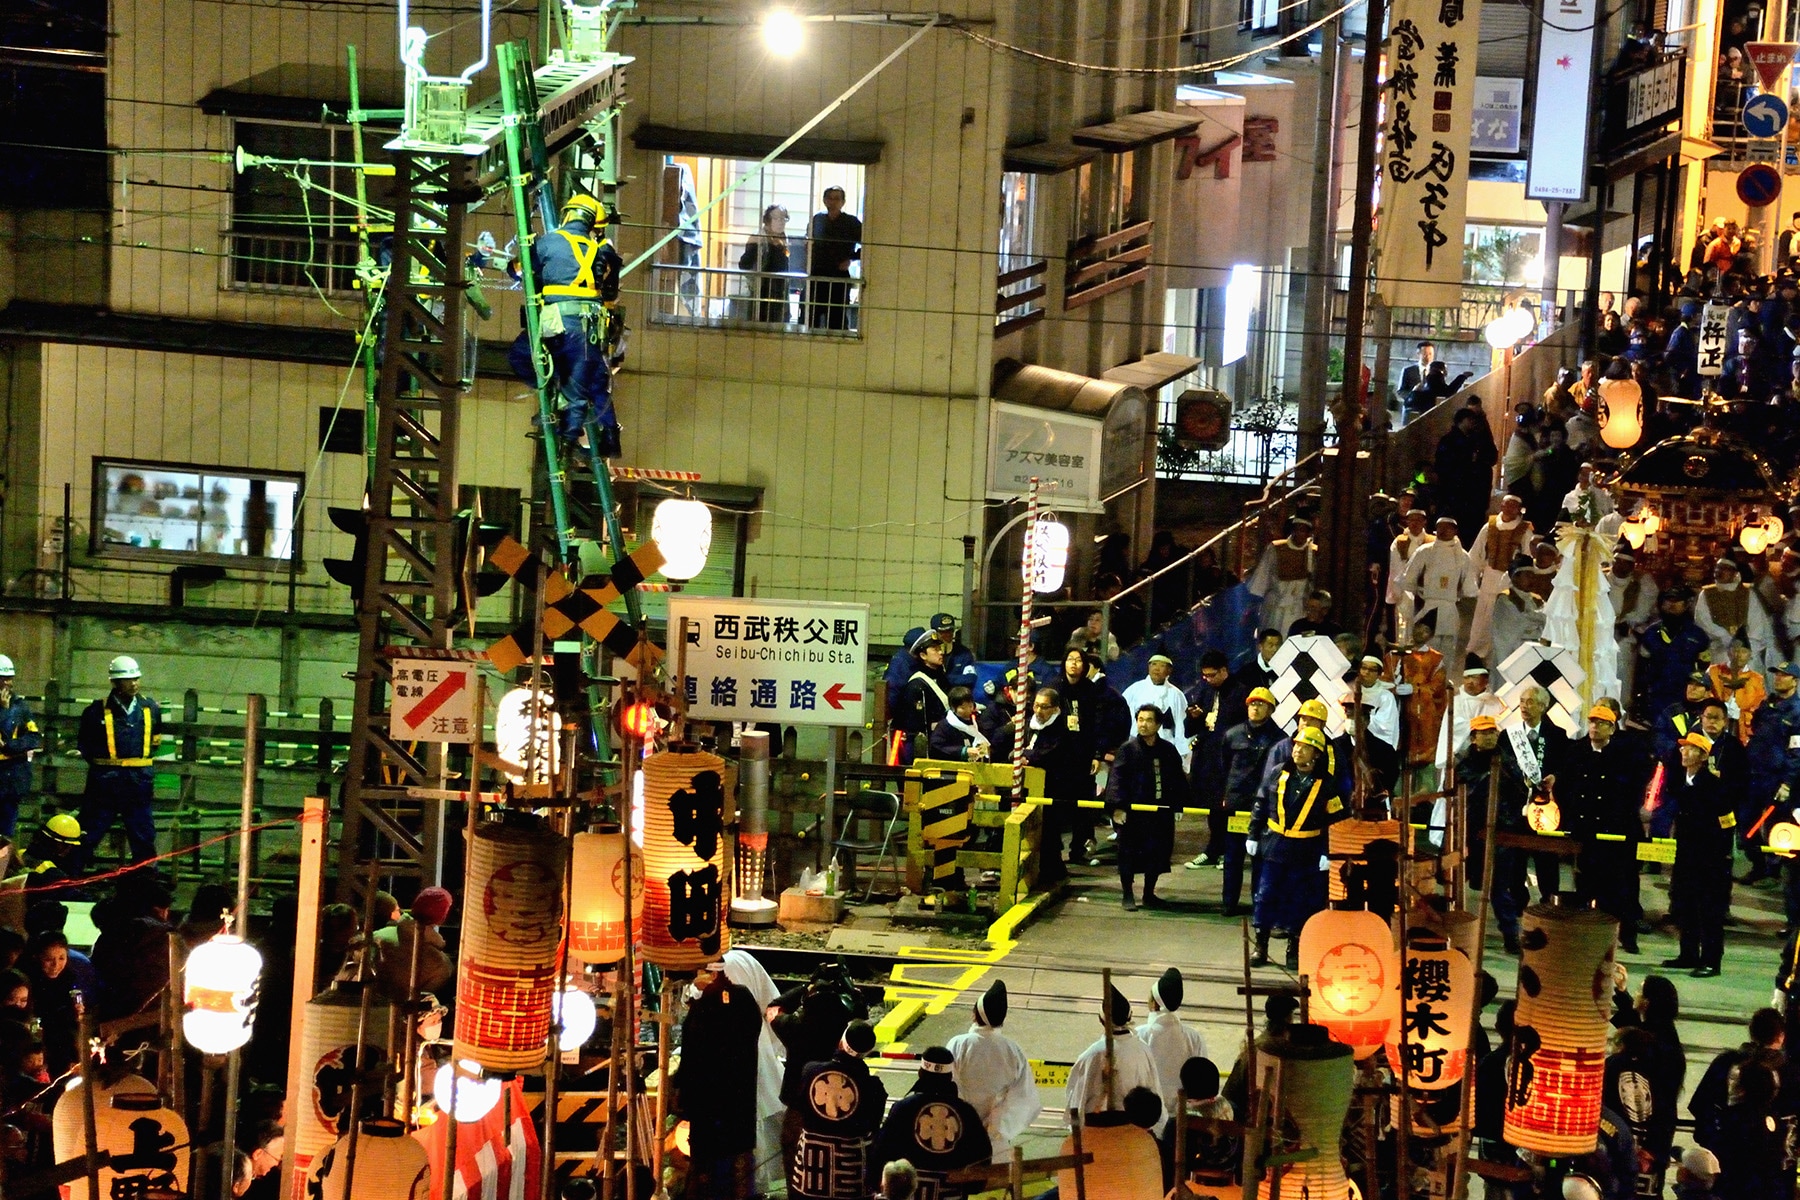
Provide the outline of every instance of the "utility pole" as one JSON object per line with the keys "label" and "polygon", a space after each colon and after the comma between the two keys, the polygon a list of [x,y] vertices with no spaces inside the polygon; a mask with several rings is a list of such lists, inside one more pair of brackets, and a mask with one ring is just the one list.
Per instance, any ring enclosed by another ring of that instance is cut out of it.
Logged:
{"label": "utility pole", "polygon": [[1312,192],[1308,227],[1311,238],[1306,260],[1308,274],[1304,296],[1301,381],[1299,400],[1297,457],[1304,457],[1322,447],[1330,340],[1330,286],[1337,197],[1333,167],[1338,130],[1339,50],[1341,16],[1331,18],[1321,30],[1322,46],[1318,69],[1313,146]]}

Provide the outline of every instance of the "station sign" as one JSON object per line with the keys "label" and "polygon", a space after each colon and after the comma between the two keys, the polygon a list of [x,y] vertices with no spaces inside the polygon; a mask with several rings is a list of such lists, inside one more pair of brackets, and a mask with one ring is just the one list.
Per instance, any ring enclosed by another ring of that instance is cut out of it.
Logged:
{"label": "station sign", "polygon": [[863,726],[868,675],[868,605],[816,601],[672,596],[668,608],[669,641],[673,652],[684,619],[688,620],[685,659],[672,652],[671,659],[682,667],[676,683],[685,693],[687,716],[695,720],[830,726]]}

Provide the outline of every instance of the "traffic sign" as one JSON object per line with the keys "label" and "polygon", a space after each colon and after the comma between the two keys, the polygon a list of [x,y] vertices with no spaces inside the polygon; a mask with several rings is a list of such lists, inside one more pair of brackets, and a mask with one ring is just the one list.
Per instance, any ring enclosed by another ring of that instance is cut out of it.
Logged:
{"label": "traffic sign", "polygon": [[1789,107],[1779,96],[1772,93],[1761,93],[1753,97],[1745,103],[1742,112],[1742,120],[1746,130],[1753,138],[1776,139],[1789,122]]}
{"label": "traffic sign", "polygon": [[1757,72],[1764,92],[1775,91],[1794,61],[1796,51],[1800,49],[1800,44],[1785,42],[1752,42],[1744,46],[1745,55]]}
{"label": "traffic sign", "polygon": [[684,617],[689,621],[684,672],[677,684],[685,690],[688,714],[692,719],[859,727],[864,721],[868,673],[868,605],[809,601],[700,597],[672,596],[667,613],[672,645]]}
{"label": "traffic sign", "polygon": [[476,742],[480,733],[480,723],[475,708],[474,664],[424,659],[395,659],[393,665],[389,733],[394,740],[463,743]]}
{"label": "traffic sign", "polygon": [[1781,176],[1774,167],[1759,162],[1748,166],[1739,174],[1736,185],[1738,198],[1750,208],[1763,207],[1780,199],[1782,184]]}

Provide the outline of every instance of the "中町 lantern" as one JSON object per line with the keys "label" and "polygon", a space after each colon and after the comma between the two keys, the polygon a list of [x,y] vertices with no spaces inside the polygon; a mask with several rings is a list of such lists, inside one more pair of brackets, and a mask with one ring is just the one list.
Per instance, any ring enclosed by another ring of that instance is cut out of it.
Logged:
{"label": "\u4e2d\u753a lantern", "polygon": [[350,1160],[350,1139],[346,1134],[313,1162],[306,1176],[306,1196],[311,1200],[430,1200],[430,1163],[424,1146],[408,1135],[405,1125],[397,1121],[385,1119],[364,1120],[358,1130],[353,1173],[347,1168]]}
{"label": "\u4e2d\u753a lantern", "polygon": [[1527,909],[1522,922],[1515,1022],[1505,1093],[1504,1138],[1507,1143],[1533,1152],[1561,1157],[1589,1153],[1596,1147],[1614,977],[1614,958],[1617,920],[1604,912],[1538,904]]}
{"label": "\u4e2d\u753a lantern", "polygon": [[643,763],[645,891],[643,901],[642,953],[646,960],[667,970],[694,971],[719,958],[730,945],[725,915],[731,892],[726,855],[726,823],[731,810],[726,796],[724,760],[704,751],[678,748],[654,755]]}
{"label": "\u4e2d\u753a lantern", "polygon": [[[571,869],[571,906],[569,922],[569,957],[588,964],[611,964],[623,957],[627,943],[625,924],[625,861],[626,835],[621,832],[600,833],[588,832],[574,834]],[[643,854],[633,847],[631,863],[632,914],[631,939],[634,943],[641,937],[645,870]]]}
{"label": "\u4e2d\u753a lantern", "polygon": [[[130,1074],[109,1085],[96,1079],[94,1095],[96,1147],[111,1157],[98,1173],[101,1200],[143,1193],[143,1189],[160,1188],[185,1194],[189,1172],[189,1136],[182,1115],[164,1106],[153,1084],[141,1077]],[[56,1162],[80,1161],[86,1150],[83,1084],[77,1079],[58,1095],[52,1115],[52,1143]],[[63,1192],[71,1200],[90,1200],[86,1176],[78,1176]]]}
{"label": "\u4e2d\u753a lantern", "polygon": [[205,1054],[222,1055],[245,1046],[250,1037],[256,1002],[256,989],[263,963],[260,953],[237,936],[223,932],[196,947],[189,955],[184,970],[184,999],[183,1032],[190,1045]]}
{"label": "\u4e2d\u753a lantern", "polygon": [[1398,1075],[1404,1069],[1407,1083],[1413,1089],[1430,1091],[1448,1088],[1461,1080],[1466,1070],[1474,980],[1473,965],[1464,954],[1450,946],[1443,934],[1430,930],[1409,931],[1409,944],[1400,951],[1400,1014],[1386,1045],[1387,1059]]}
{"label": "\u4e2d\u753a lantern", "polygon": [[1336,1041],[1350,1047],[1357,1059],[1367,1058],[1383,1046],[1399,1013],[1398,960],[1391,933],[1379,916],[1365,910],[1325,910],[1312,915],[1302,929],[1299,945],[1300,972],[1308,979],[1311,997],[1309,1013],[1312,1022],[1324,1027]]}
{"label": "\u4e2d\u753a lantern", "polygon": [[303,1172],[313,1160],[349,1129],[345,1119],[356,1074],[387,1057],[389,1009],[384,1003],[372,1003],[360,1050],[357,1037],[361,1013],[361,984],[338,983],[306,1003],[301,1038],[301,1087],[297,1112],[290,1108],[287,1118],[288,1137],[294,1147],[296,1170]]}
{"label": "\u4e2d\u753a lantern", "polygon": [[479,824],[471,840],[455,1015],[454,1056],[472,1060],[490,1070],[520,1070],[541,1066],[546,1056],[563,921],[563,887],[569,844],[542,818],[530,813],[508,811],[504,821]]}
{"label": "\u4e2d\u753a lantern", "polygon": [[1292,1025],[1273,1043],[1268,1052],[1277,1065],[1282,1108],[1298,1133],[1297,1149],[1317,1151],[1314,1157],[1290,1165],[1270,1167],[1258,1184],[1258,1200],[1267,1200],[1275,1191],[1271,1177],[1279,1173],[1279,1195],[1317,1200],[1347,1200],[1351,1194],[1340,1151],[1341,1130],[1354,1092],[1355,1070],[1351,1049],[1327,1038],[1325,1030],[1315,1025]]}

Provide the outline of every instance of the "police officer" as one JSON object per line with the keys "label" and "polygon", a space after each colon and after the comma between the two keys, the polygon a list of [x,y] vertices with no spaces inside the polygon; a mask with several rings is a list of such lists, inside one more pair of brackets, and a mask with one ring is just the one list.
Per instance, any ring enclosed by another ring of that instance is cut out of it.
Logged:
{"label": "police officer", "polygon": [[[1749,793],[1758,815],[1788,803],[1795,779],[1800,776],[1800,667],[1788,660],[1775,664],[1770,671],[1771,694],[1753,713],[1750,738],[1746,746],[1750,773]],[[1796,871],[1796,860],[1789,859],[1785,874],[1786,914],[1789,928],[1800,925],[1800,871]],[[1758,849],[1756,861],[1762,863],[1765,871],[1773,871],[1773,863]],[[1773,814],[1765,826],[1775,820]]]}
{"label": "police officer", "polygon": [[[1270,718],[1276,705],[1272,692],[1260,686],[1251,691],[1245,708],[1249,718],[1225,731],[1220,743],[1217,777],[1224,784],[1215,804],[1224,814],[1218,824],[1223,842],[1214,854],[1224,870],[1222,896],[1224,916],[1240,914],[1246,834],[1229,832],[1228,823],[1232,813],[1249,813],[1254,809],[1276,744],[1283,740],[1281,730]],[[1253,859],[1251,893],[1254,900],[1259,866]],[[1314,704],[1323,715],[1323,703],[1313,700],[1305,703]]]}
{"label": "police officer", "polygon": [[870,1161],[871,1184],[878,1181],[882,1165],[901,1159],[912,1162],[921,1183],[920,1195],[938,1200],[964,1200],[971,1190],[968,1184],[950,1182],[950,1173],[989,1160],[993,1149],[979,1112],[961,1097],[953,1076],[954,1059],[950,1049],[931,1045],[921,1056],[917,1081],[909,1093],[894,1104],[879,1132]]}
{"label": "police officer", "polygon": [[14,832],[19,804],[30,793],[32,784],[32,760],[42,745],[41,732],[28,706],[14,691],[15,669],[11,658],[0,654],[0,835],[10,838]]}
{"label": "police officer", "polygon": [[1661,713],[1676,701],[1700,654],[1710,648],[1710,638],[1694,621],[1690,611],[1694,598],[1693,591],[1683,585],[1664,590],[1659,599],[1659,619],[1645,630],[1639,640],[1639,666],[1635,680],[1644,712]]}
{"label": "police officer", "polygon": [[1680,768],[1665,780],[1665,790],[1672,795],[1676,812],[1676,855],[1670,889],[1671,910],[1681,928],[1679,956],[1661,964],[1666,968],[1692,968],[1696,977],[1711,977],[1720,974],[1724,923],[1729,909],[1733,831],[1737,823],[1732,800],[1708,762],[1715,743],[1703,733],[1695,732],[1685,736],[1679,746]]}
{"label": "police officer", "polygon": [[950,710],[948,697],[949,685],[944,668],[946,646],[934,632],[927,630],[908,648],[914,660],[914,669],[900,693],[899,703],[892,716],[896,737],[901,738],[898,764],[910,764],[915,756],[915,738],[921,735],[929,736]]}
{"label": "police officer", "polygon": [[1563,827],[1582,838],[1577,864],[1577,890],[1579,897],[1618,919],[1620,948],[1627,953],[1637,953],[1637,924],[1641,915],[1635,848],[1643,833],[1638,814],[1646,781],[1644,765],[1625,744],[1615,739],[1620,715],[1609,707],[1597,703],[1587,713],[1588,739],[1568,745],[1554,766],[1554,793],[1562,813]]}
{"label": "police officer", "polygon": [[800,1113],[801,1131],[795,1155],[789,1166],[789,1195],[799,1200],[865,1200],[870,1169],[869,1145],[881,1124],[887,1100],[884,1084],[873,1076],[863,1059],[876,1046],[873,1026],[859,1019],[848,1024],[832,1057],[809,1064],[802,1070],[794,1098]]}
{"label": "police officer", "polygon": [[1277,777],[1273,787],[1263,790],[1253,811],[1246,850],[1263,861],[1256,888],[1254,915],[1256,943],[1252,966],[1269,965],[1268,944],[1272,931],[1281,929],[1288,940],[1286,964],[1291,970],[1298,967],[1298,942],[1301,929],[1308,917],[1325,906],[1326,892],[1324,831],[1344,815],[1344,804],[1337,782],[1324,767],[1325,736],[1319,729],[1305,728],[1295,737],[1290,760]]}
{"label": "police officer", "polygon": [[[531,249],[533,271],[543,301],[539,331],[544,351],[549,355],[556,387],[564,402],[557,433],[564,442],[578,442],[590,421],[598,424],[600,445],[594,448],[605,459],[620,455],[620,429],[611,398],[611,365],[607,359],[623,321],[616,312],[623,263],[603,229],[611,217],[597,198],[577,193],[563,205],[561,225],[535,240]],[[537,378],[527,332],[523,331],[509,352],[509,362],[521,380],[535,384]]]}
{"label": "police officer", "polygon": [[84,834],[78,869],[85,870],[98,843],[110,830],[115,820],[122,819],[135,863],[155,856],[155,828],[153,816],[153,760],[161,739],[162,713],[155,701],[140,694],[141,671],[134,657],[119,655],[108,666],[113,688],[106,697],[93,701],[81,715],[78,748],[89,767],[80,814]]}

